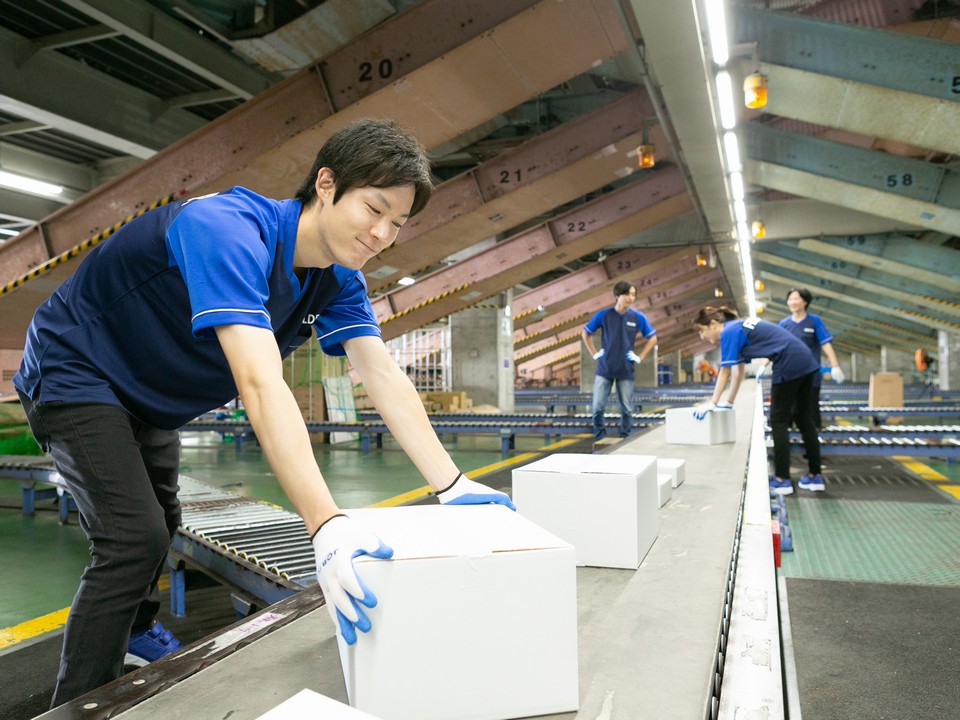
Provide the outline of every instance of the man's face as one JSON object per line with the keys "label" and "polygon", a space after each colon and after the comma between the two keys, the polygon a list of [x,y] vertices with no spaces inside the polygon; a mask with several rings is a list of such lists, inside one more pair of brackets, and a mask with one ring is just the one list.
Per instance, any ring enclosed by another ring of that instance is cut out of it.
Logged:
{"label": "man's face", "polygon": [[798,292],[791,292],[787,298],[787,305],[792,314],[801,312],[807,307],[805,302]]}
{"label": "man's face", "polygon": [[636,300],[637,296],[637,291],[635,287],[631,287],[627,293],[617,297],[617,304],[622,307],[626,307],[633,304]]}
{"label": "man's face", "polygon": [[326,183],[322,169],[318,181],[318,198],[304,213],[301,224],[304,228],[306,246],[297,239],[303,265],[324,267],[334,263],[352,269],[360,269],[370,259],[391,245],[396,239],[400,229],[409,217],[415,194],[413,186],[382,188],[368,186],[353,188],[344,193],[336,204],[333,203],[334,187],[332,182]]}

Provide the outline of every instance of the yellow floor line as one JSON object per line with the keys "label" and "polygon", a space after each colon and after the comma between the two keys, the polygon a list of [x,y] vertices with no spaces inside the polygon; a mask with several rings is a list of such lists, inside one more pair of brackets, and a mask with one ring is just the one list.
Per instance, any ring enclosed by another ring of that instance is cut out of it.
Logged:
{"label": "yellow floor line", "polygon": [[923,463],[915,460],[910,456],[893,456],[892,459],[898,462],[908,470],[924,480],[935,482],[945,482],[950,479]]}
{"label": "yellow floor line", "polygon": [[945,486],[939,486],[939,489],[955,497],[960,501],[960,485],[949,485]]}
{"label": "yellow floor line", "polygon": [[0,629],[0,649],[4,648],[60,628],[65,624],[69,608],[65,608],[8,628]]}

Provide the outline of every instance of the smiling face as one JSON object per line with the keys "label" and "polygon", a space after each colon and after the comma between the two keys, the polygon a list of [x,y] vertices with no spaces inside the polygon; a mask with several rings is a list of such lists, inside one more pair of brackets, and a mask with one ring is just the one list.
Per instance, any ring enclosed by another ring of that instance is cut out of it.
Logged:
{"label": "smiling face", "polygon": [[718,342],[723,326],[722,324],[715,320],[711,320],[708,325],[701,325],[697,324],[693,326],[702,340],[714,345]]}
{"label": "smiling face", "polygon": [[788,296],[786,301],[789,309],[793,315],[797,315],[801,314],[805,311],[807,304],[798,291],[793,291]]}
{"label": "smiling face", "polygon": [[319,171],[316,186],[318,198],[302,210],[298,230],[294,264],[298,267],[326,267],[332,264],[358,270],[370,259],[391,245],[396,239],[400,229],[409,217],[415,194],[413,186],[382,188],[367,186],[351,188],[334,204],[335,183],[330,169],[323,168]]}

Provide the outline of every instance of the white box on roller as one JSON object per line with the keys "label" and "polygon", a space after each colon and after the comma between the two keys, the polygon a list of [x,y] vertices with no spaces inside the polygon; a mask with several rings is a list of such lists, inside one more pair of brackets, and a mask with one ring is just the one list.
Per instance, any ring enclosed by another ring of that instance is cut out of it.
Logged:
{"label": "white box on roller", "polygon": [[701,421],[693,416],[693,406],[666,409],[665,435],[667,444],[709,445],[735,442],[735,413],[732,409],[709,411]]}
{"label": "white box on roller", "polygon": [[337,633],[341,660],[351,706],[387,720],[494,720],[576,711],[579,705],[578,688],[576,582],[575,554],[571,545],[503,506],[423,506],[350,510],[346,513],[376,532],[394,551],[393,560],[378,560],[364,556],[354,559],[357,571],[378,599],[377,607],[366,610],[373,627],[369,634],[358,633],[358,643],[348,647]]}
{"label": "white box on roller", "polygon": [[670,475],[665,473],[658,473],[657,475],[659,499],[659,507],[663,507],[670,499],[672,495],[672,479]]}
{"label": "white box on roller", "polygon": [[617,453],[606,455],[558,453],[512,471],[513,498],[519,512],[537,524],[574,545],[578,565],[637,569],[656,539],[659,531],[659,498],[655,456]]}
{"label": "white box on roller", "polygon": [[673,488],[679,487],[685,481],[685,460],[676,458],[657,458],[657,469],[658,473],[666,473],[671,475],[672,485]]}
{"label": "white box on roller", "polygon": [[359,711],[344,704],[308,689],[304,689],[264,714],[258,717],[257,720],[304,720],[318,718],[325,720],[382,720],[372,715]]}

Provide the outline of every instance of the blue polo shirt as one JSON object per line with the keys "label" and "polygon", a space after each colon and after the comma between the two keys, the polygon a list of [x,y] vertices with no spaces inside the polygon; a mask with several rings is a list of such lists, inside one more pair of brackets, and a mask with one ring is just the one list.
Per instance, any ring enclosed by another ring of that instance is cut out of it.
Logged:
{"label": "blue polo shirt", "polygon": [[[778,324],[800,339],[811,351],[819,367],[822,363],[821,348],[824,344],[832,342],[832,338],[825,325],[819,316],[808,313],[801,322],[795,322],[790,315],[780,320]],[[815,379],[815,385],[819,385],[821,377],[819,372]]]}
{"label": "blue polo shirt", "polygon": [[633,349],[637,334],[641,333],[644,338],[649,338],[655,335],[656,331],[644,315],[630,308],[623,314],[618,313],[615,308],[609,308],[595,313],[583,328],[590,335],[602,329],[601,341],[604,354],[598,361],[596,374],[602,377],[613,379],[633,379],[635,366],[626,359],[627,352]]}
{"label": "blue polo shirt", "polygon": [[819,366],[806,346],[788,331],[772,323],[754,318],[733,319],[724,323],[720,336],[721,366],[731,366],[755,359],[769,358],[773,363],[772,383],[776,383],[793,380],[819,370]]}
{"label": "blue polo shirt", "polygon": [[344,355],[342,341],[361,335],[380,335],[361,272],[337,266],[309,270],[302,283],[293,272],[293,260],[301,203],[295,200],[270,200],[238,186],[226,192],[165,205],[134,219],[89,253],[75,273],[38,308],[28,330],[23,362],[12,383],[36,403],[57,401],[119,404],[133,416],[159,428],[173,429],[233,399],[238,392],[214,329],[219,325],[244,324],[272,330],[284,358],[307,340],[315,329],[323,351],[332,355]]}

